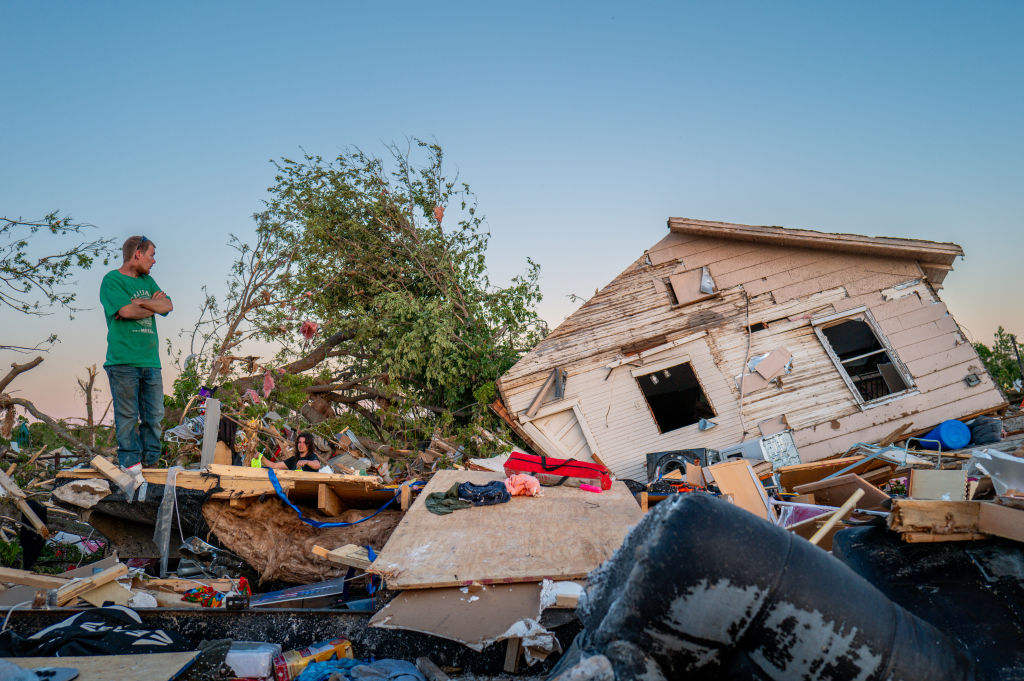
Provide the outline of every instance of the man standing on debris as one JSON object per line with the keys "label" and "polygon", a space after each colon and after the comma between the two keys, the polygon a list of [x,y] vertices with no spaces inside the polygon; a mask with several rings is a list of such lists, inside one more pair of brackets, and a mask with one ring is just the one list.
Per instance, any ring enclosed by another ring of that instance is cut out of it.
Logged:
{"label": "man standing on debris", "polygon": [[133,474],[140,474],[142,465],[151,466],[157,464],[161,451],[161,421],[163,417],[163,388],[155,320],[155,314],[166,316],[173,308],[172,301],[159,287],[149,273],[155,262],[155,244],[145,236],[131,236],[123,244],[123,266],[105,275],[100,288],[100,297],[106,318],[108,347],[104,367],[108,375],[113,400],[119,464]]}

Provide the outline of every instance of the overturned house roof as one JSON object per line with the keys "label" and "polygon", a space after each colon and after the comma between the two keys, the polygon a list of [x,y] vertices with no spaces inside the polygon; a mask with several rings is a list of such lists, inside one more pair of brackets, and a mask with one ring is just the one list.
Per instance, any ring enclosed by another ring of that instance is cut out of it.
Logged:
{"label": "overturned house roof", "polygon": [[900,426],[906,434],[928,429],[944,420],[989,412],[1006,404],[973,349],[936,293],[962,249],[956,244],[669,218],[669,232],[559,326],[500,379],[501,410],[516,430],[539,452],[559,458],[598,459],[620,477],[645,479],[648,454],[691,448],[722,449],[745,443],[738,451],[781,464],[815,460],[845,451],[852,443],[880,440]]}

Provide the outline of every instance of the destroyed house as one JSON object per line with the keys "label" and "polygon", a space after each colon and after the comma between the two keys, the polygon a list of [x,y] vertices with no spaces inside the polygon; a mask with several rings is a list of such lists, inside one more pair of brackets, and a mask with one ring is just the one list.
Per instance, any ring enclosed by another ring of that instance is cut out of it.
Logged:
{"label": "destroyed house", "polygon": [[649,454],[701,448],[771,460],[777,465],[807,462],[842,453],[855,443],[880,441],[902,425],[904,434],[923,433],[946,419],[972,417],[1006,405],[975,351],[936,293],[962,250],[957,244],[670,218],[668,233],[582,306],[499,379],[500,412],[529,445],[546,456],[600,461],[619,477],[646,480]]}

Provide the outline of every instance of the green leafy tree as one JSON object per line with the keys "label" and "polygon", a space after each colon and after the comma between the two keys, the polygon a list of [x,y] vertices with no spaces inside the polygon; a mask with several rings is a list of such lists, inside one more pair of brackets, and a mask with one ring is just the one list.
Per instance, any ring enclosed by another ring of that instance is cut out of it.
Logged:
{"label": "green leafy tree", "polygon": [[[75,222],[69,217],[53,212],[38,220],[0,217],[0,308],[6,307],[27,315],[44,315],[53,307],[61,307],[73,313],[79,309],[75,307],[77,296],[72,279],[76,272],[89,269],[98,259],[107,264],[113,241],[109,239],[88,239],[85,234],[93,226]],[[10,345],[0,345],[0,349],[29,351],[54,342],[56,337],[52,336],[34,348]]]}
{"label": "green leafy tree", "polygon": [[261,386],[264,375],[247,371],[239,349],[242,339],[256,338],[282,347],[274,362],[275,392],[270,396],[277,404],[299,409],[310,421],[351,422],[352,415],[389,442],[411,444],[439,430],[446,433],[495,425],[486,406],[495,396],[494,381],[547,331],[534,310],[540,296],[537,265],[528,259],[526,271],[505,286],[496,286],[487,276],[486,253],[489,236],[469,185],[444,175],[444,154],[438,145],[415,140],[405,150],[392,146],[384,159],[351,149],[332,160],[309,154],[298,160],[282,159],[265,210],[256,215],[258,242],[254,248],[241,247],[225,304],[208,304],[203,313],[213,338],[203,337],[211,376],[239,370],[243,375],[226,382],[240,393]]}
{"label": "green leafy tree", "polygon": [[989,373],[998,387],[1005,393],[1011,391],[1015,380],[1021,379],[1021,371],[1016,354],[1013,347],[1013,335],[1005,331],[1000,325],[994,335],[994,341],[991,347],[981,343],[975,343],[974,346]]}

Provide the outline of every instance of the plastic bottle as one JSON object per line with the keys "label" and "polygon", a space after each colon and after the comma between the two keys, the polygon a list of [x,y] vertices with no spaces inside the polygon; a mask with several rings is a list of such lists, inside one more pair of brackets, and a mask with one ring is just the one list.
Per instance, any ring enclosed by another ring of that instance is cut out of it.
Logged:
{"label": "plastic bottle", "polygon": [[275,681],[291,681],[300,675],[307,665],[313,662],[320,662],[333,659],[354,657],[351,642],[346,638],[342,637],[317,643],[304,648],[287,651],[276,656],[273,661],[273,668]]}

